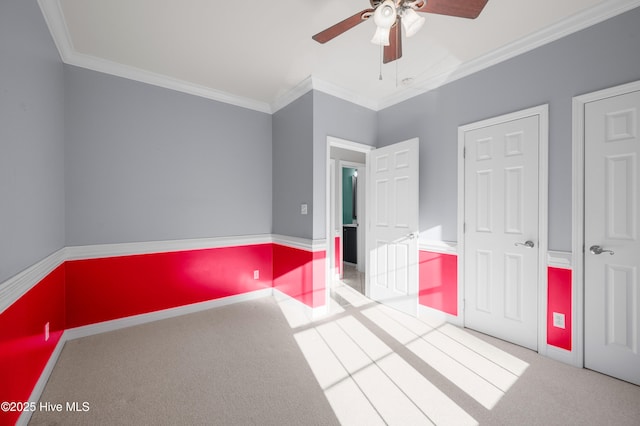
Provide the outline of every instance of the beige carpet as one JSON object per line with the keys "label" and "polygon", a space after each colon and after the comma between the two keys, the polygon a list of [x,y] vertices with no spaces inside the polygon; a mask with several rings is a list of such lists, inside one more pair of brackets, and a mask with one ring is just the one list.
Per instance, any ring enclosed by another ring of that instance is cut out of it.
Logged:
{"label": "beige carpet", "polygon": [[251,424],[258,425],[307,424],[330,425],[338,422],[298,348],[280,310],[271,297],[259,300],[220,308],[71,341],[66,343],[40,401],[60,403],[71,401],[88,402],[90,409],[85,413],[62,412],[58,413],[35,412],[31,420],[31,425],[162,425]]}
{"label": "beige carpet", "polygon": [[[53,403],[88,402],[88,412],[35,412],[30,425],[172,425],[195,424],[228,425],[285,425],[392,424],[573,425],[640,425],[640,388],[585,369],[579,369],[542,357],[531,351],[474,332],[443,325],[412,337],[405,342],[383,318],[391,318],[413,330],[422,326],[415,320],[384,311],[346,286],[337,293],[332,316],[312,322],[270,297],[67,342],[40,400]],[[359,354],[370,354],[373,347],[384,355],[372,357],[366,364],[358,364]],[[337,367],[349,373],[327,383],[326,376]],[[477,392],[474,380],[498,396],[487,403],[485,391]],[[501,384],[499,376],[513,370],[513,383]],[[437,342],[459,345],[448,353]],[[402,416],[402,411],[417,411],[421,418]],[[341,347],[336,346],[344,336],[355,336]],[[481,370],[473,376],[460,375],[477,367]],[[495,381],[484,371],[496,370]],[[462,356],[468,352],[468,367]],[[447,371],[447,365],[459,366]]]}

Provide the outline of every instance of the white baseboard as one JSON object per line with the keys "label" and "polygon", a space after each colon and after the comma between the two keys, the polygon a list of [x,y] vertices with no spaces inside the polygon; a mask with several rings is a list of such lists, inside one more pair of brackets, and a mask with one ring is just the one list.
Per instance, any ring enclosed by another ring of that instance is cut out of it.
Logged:
{"label": "white baseboard", "polygon": [[322,317],[327,314],[328,310],[326,305],[314,308],[305,304],[294,297],[290,296],[278,289],[273,288],[273,295],[277,302],[281,302],[286,301],[290,306],[294,306],[302,315],[310,320],[314,320]]}
{"label": "white baseboard", "polygon": [[[28,401],[37,404],[44,390],[50,376],[55,366],[66,341],[66,337],[65,332],[63,332],[57,344],[31,393]],[[17,426],[27,426],[32,416],[32,411],[23,411],[16,423]]]}
{"label": "white baseboard", "polygon": [[72,340],[93,335],[160,320],[198,312],[241,302],[253,300],[272,295],[272,288],[268,288],[260,290],[221,298],[158,311],[112,320],[99,323],[67,329],[65,333],[68,340]]}
{"label": "white baseboard", "polygon": [[[203,302],[125,318],[69,329],[63,332],[55,348],[31,393],[29,401],[37,404],[40,399],[51,374],[66,342],[80,338],[142,324],[189,314],[233,304],[258,299],[273,295],[271,287],[265,289]],[[15,425],[24,426],[28,425],[33,412],[24,411]]]}
{"label": "white baseboard", "polygon": [[579,368],[583,367],[581,360],[577,359],[577,355],[575,351],[570,351],[547,344],[545,352],[540,351],[540,354],[548,357],[557,361],[572,365]]}
{"label": "white baseboard", "polygon": [[445,323],[450,323],[457,326],[462,327],[464,326],[463,320],[460,316],[456,316],[440,311],[436,309],[418,304],[418,318],[426,318],[432,321],[440,322]]}

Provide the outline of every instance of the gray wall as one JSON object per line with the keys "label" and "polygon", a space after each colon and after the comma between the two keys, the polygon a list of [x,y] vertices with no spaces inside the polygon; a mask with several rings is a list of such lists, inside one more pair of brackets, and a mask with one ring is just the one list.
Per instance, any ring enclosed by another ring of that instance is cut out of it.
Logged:
{"label": "gray wall", "polygon": [[0,5],[0,283],[59,249],[65,245],[64,199],[64,92],[63,65],[35,0],[1,0]]}
{"label": "gray wall", "polygon": [[313,233],[313,239],[324,239],[326,232],[325,226],[326,208],[326,173],[327,167],[326,163],[327,135],[372,146],[376,146],[377,136],[377,112],[321,92],[314,91],[313,106],[313,197],[314,204]]}
{"label": "gray wall", "polygon": [[[302,238],[312,238],[312,229],[314,208],[313,203],[313,101],[314,93],[310,91],[293,102],[273,114],[273,233]],[[304,203],[308,204],[308,215],[300,215],[300,205]]]}
{"label": "gray wall", "polygon": [[[369,145],[375,145],[377,128],[376,123],[376,112],[330,95],[314,90],[305,94],[273,115],[273,157],[274,173],[273,180],[274,194],[273,205],[273,233],[311,239],[325,239],[326,171],[326,159],[327,135]],[[308,215],[304,216],[300,214],[300,206],[303,202],[308,204]]]}
{"label": "gray wall", "polygon": [[548,103],[550,111],[549,166],[549,249],[571,251],[571,149],[572,97],[578,95],[640,79],[640,12],[639,8],[472,75],[383,110],[379,114],[378,139],[381,145],[416,137],[420,137],[420,230],[425,231],[440,225],[444,241],[457,241],[456,217],[457,211],[457,128],[461,125],[542,104]]}
{"label": "gray wall", "polygon": [[272,209],[271,115],[71,66],[65,66],[66,168],[67,246],[271,233]]}

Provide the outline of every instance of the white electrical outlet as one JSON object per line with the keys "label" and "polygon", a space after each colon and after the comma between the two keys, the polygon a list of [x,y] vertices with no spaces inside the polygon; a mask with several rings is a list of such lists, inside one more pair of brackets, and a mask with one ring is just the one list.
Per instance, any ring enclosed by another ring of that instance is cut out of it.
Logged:
{"label": "white electrical outlet", "polygon": [[253,275],[254,280],[258,280],[259,278],[259,270],[254,270]]}
{"label": "white electrical outlet", "polygon": [[50,336],[49,331],[50,324],[51,323],[47,322],[44,327],[44,337],[45,341],[48,341]]}
{"label": "white electrical outlet", "polygon": [[565,315],[560,313],[554,312],[553,313],[553,326],[559,328],[565,329]]}

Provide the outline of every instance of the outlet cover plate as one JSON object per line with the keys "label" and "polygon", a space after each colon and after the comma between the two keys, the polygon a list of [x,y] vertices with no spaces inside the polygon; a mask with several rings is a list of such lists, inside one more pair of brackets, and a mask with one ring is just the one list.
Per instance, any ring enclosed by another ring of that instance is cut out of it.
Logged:
{"label": "outlet cover plate", "polygon": [[553,313],[553,326],[558,328],[565,329],[565,315],[560,313],[554,312]]}

